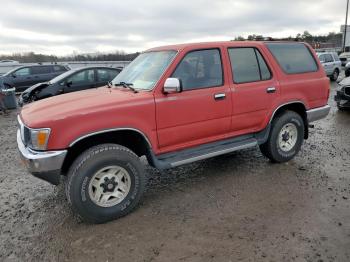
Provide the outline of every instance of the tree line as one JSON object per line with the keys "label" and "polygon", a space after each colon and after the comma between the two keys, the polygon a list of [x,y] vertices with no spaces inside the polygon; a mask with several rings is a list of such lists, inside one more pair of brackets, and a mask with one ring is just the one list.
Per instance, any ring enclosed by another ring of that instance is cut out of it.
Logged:
{"label": "tree line", "polygon": [[[9,55],[0,55],[0,60],[14,60],[18,61],[22,63],[53,62],[80,61],[131,61],[139,55],[139,52],[133,53],[127,53],[123,51],[115,51],[117,52],[109,53],[81,54],[73,53],[72,55],[60,56],[51,55],[39,54],[33,52],[21,53],[16,53]],[[245,38],[241,36],[234,37],[234,41],[243,41],[247,40],[254,41],[273,40],[288,41],[302,41],[307,42],[315,48],[330,47],[342,47],[342,33],[337,33],[331,32],[326,35],[311,35],[308,31],[304,31],[302,34],[298,34],[294,37],[291,36],[282,38],[276,38],[268,37],[261,35],[252,34]]]}
{"label": "tree line", "polygon": [[21,63],[28,63],[51,62],[56,62],[79,61],[130,61],[137,57],[139,54],[138,52],[134,53],[126,53],[122,51],[117,51],[112,53],[106,53],[84,54],[79,54],[73,53],[72,55],[60,56],[51,55],[39,54],[32,52],[20,53],[16,53],[9,55],[0,55],[0,60],[13,60],[18,61]]}

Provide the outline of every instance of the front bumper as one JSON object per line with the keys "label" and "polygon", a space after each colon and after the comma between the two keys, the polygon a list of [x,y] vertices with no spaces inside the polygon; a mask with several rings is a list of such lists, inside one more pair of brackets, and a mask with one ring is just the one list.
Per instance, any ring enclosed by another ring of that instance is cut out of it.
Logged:
{"label": "front bumper", "polygon": [[350,107],[350,96],[345,94],[344,91],[339,91],[339,89],[334,97],[334,100],[337,102],[338,106],[343,107]]}
{"label": "front bumper", "polygon": [[17,141],[18,147],[22,161],[25,165],[31,174],[52,184],[57,185],[59,184],[60,180],[61,169],[66,155],[68,150],[52,151],[36,151],[29,148],[24,145],[21,138],[20,132],[18,129],[17,134]]}
{"label": "front bumper", "polygon": [[328,114],[330,110],[330,106],[328,105],[324,105],[326,106],[311,109],[306,111],[307,115],[307,119],[309,123],[315,121],[319,120],[326,117]]}

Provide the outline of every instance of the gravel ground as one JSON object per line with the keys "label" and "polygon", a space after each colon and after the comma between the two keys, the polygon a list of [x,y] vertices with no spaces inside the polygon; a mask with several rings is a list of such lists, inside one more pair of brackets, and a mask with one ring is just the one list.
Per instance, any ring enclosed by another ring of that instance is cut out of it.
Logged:
{"label": "gravel ground", "polygon": [[[16,112],[12,112],[8,117],[0,116],[0,261],[258,261],[350,261],[350,111],[337,111],[331,94],[330,101],[332,108],[328,118],[315,123],[315,128],[311,129],[310,137],[304,144],[300,153],[290,162],[283,164],[272,164],[256,149],[250,149],[176,168],[161,173],[149,167],[149,187],[139,207],[127,217],[102,225],[92,225],[81,223],[74,218],[66,202],[62,186],[54,187],[27,174],[20,162],[15,142]],[[336,86],[333,82],[332,87],[333,95]]]}

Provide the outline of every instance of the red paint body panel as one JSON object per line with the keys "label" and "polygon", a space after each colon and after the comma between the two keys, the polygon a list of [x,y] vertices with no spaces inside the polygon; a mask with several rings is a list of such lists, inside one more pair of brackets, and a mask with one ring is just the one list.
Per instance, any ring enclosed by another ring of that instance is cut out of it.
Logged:
{"label": "red paint body panel", "polygon": [[[173,151],[247,133],[257,132],[265,128],[271,118],[274,111],[281,105],[295,101],[300,101],[309,109],[326,105],[329,93],[329,81],[317,58],[319,71],[310,73],[288,75],[284,73],[263,42],[245,42],[220,42],[176,45],[154,48],[147,51],[177,50],[178,54],[163,75],[153,90],[134,93],[127,89],[115,88],[110,89],[105,87],[57,96],[32,103],[22,108],[21,117],[26,126],[33,128],[48,127],[52,130],[48,145],[49,150],[68,148],[73,141],[85,135],[102,130],[118,128],[134,128],[143,133],[151,143],[153,153],[158,154]],[[163,94],[164,81],[170,76],[186,53],[192,50],[204,49],[219,48],[221,52],[224,76],[224,82],[222,86],[188,91],[172,94]],[[271,70],[273,77],[269,80],[251,83],[239,84],[234,84],[227,47],[254,47],[259,49]],[[218,93],[226,94],[226,98],[222,100],[215,100],[214,95]],[[272,86],[276,88],[276,92],[272,94],[267,94],[265,89]]]}

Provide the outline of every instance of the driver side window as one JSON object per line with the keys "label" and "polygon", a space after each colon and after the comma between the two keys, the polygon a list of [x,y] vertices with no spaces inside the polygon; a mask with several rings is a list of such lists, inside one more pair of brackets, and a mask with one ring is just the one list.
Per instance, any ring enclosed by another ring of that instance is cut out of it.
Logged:
{"label": "driver side window", "polygon": [[70,85],[77,85],[86,84],[90,84],[95,82],[94,75],[94,70],[92,69],[90,70],[85,70],[75,74],[67,79],[66,82],[67,83],[71,82],[72,84]]}
{"label": "driver side window", "polygon": [[18,76],[26,76],[30,75],[30,69],[28,68],[22,68],[20,69],[16,71],[15,70],[15,75]]}
{"label": "driver side window", "polygon": [[189,53],[185,56],[177,67],[172,77],[179,78],[182,83],[183,90],[188,90],[220,86],[223,84],[223,76],[221,58],[219,49],[208,49],[204,50],[193,51]]}

